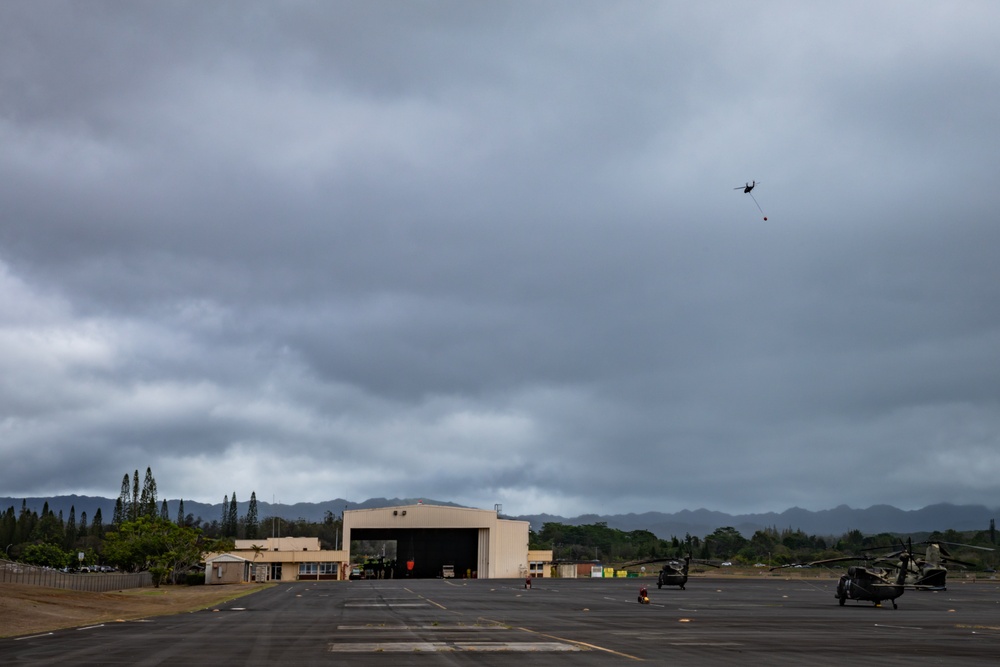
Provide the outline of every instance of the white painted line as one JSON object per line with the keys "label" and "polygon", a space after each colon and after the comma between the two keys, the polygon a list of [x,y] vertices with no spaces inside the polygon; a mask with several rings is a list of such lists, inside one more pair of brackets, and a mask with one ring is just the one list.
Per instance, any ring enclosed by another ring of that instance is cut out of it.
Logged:
{"label": "white painted line", "polygon": [[460,650],[472,652],[575,652],[583,650],[581,646],[552,642],[459,642],[454,645]]}
{"label": "white painted line", "polygon": [[742,646],[742,643],[730,642],[671,642],[670,646],[710,646],[715,647]]}
{"label": "white painted line", "polygon": [[434,652],[575,652],[586,650],[581,646],[555,642],[460,642],[452,644],[441,642],[365,642],[361,643],[330,643],[327,651],[335,653],[363,653]]}
{"label": "white painted line", "polygon": [[23,637],[19,637],[14,639],[16,641],[31,639],[39,638],[52,635],[52,632],[48,632],[41,634]]}
{"label": "white painted line", "polygon": [[386,652],[427,652],[450,651],[455,650],[444,643],[434,642],[406,642],[384,643],[373,642],[375,643],[330,643],[327,651],[337,653],[363,653]]}
{"label": "white painted line", "polygon": [[88,626],[84,627],[76,628],[78,631],[83,630],[87,630],[99,628],[104,627],[104,624],[100,624],[96,625]]}
{"label": "white painted line", "polygon": [[496,625],[442,625],[345,625],[337,626],[337,630],[350,631],[379,631],[383,630],[402,631],[418,630],[431,631],[479,631],[510,630],[508,626]]}

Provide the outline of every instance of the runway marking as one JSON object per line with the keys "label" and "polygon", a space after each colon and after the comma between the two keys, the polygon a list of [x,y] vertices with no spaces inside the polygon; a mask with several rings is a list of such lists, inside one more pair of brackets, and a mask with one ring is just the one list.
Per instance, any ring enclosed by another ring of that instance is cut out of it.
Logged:
{"label": "runway marking", "polygon": [[436,642],[361,642],[359,643],[332,643],[328,645],[328,652],[336,653],[425,652],[571,652],[584,650],[577,646],[556,642],[458,642],[454,643]]}
{"label": "runway marking", "polygon": [[99,625],[95,625],[89,626],[76,628],[77,631],[95,629],[99,628],[104,627],[104,624],[97,624]]}
{"label": "runway marking", "polygon": [[495,652],[511,651],[520,652],[544,652],[548,651],[563,652],[571,652],[584,650],[578,646],[559,642],[457,642],[455,646],[464,651]]}
{"label": "runway marking", "polygon": [[345,607],[359,608],[362,607],[392,608],[409,607],[423,607],[427,606],[425,602],[402,603],[382,602],[345,602]]}
{"label": "runway marking", "polygon": [[505,626],[489,624],[477,625],[464,625],[452,624],[442,625],[343,625],[337,626],[337,630],[350,631],[355,631],[372,630],[376,631],[383,630],[403,631],[414,630],[437,631],[447,631],[466,630],[470,631],[499,630],[509,630],[510,628]]}
{"label": "runway marking", "polygon": [[409,589],[404,587],[404,590],[436,606],[443,610],[447,609],[445,606],[431,600],[423,596],[416,593]]}
{"label": "runway marking", "polygon": [[902,629],[919,630],[923,630],[923,627],[909,626],[898,626],[882,624],[875,624],[875,627],[895,629]]}
{"label": "runway marking", "polygon": [[642,658],[585,642],[565,638],[540,632],[522,627],[516,627],[516,629],[543,637],[554,639],[561,642],[565,642],[589,649],[604,652],[642,662]]}
{"label": "runway marking", "polygon": [[669,645],[674,646],[708,646],[717,647],[738,646],[742,646],[742,643],[732,642],[669,642]]}
{"label": "runway marking", "polygon": [[14,641],[18,641],[39,638],[52,635],[55,633],[49,632],[45,633],[30,636],[14,638]]}

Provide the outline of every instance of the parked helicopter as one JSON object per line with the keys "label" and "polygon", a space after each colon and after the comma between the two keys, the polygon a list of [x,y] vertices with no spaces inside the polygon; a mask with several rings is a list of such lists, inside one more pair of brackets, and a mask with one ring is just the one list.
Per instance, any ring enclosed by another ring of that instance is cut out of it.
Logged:
{"label": "parked helicopter", "polygon": [[665,563],[658,574],[657,583],[657,588],[661,590],[664,585],[671,586],[678,586],[681,590],[685,590],[685,585],[688,579],[689,566],[691,559],[690,554],[681,561],[673,560]]}
{"label": "parked helicopter", "polygon": [[849,567],[847,574],[841,576],[835,594],[841,606],[845,605],[847,599],[857,600],[872,601],[876,607],[880,607],[883,600],[890,600],[894,609],[898,608],[896,599],[902,595],[905,589],[906,566],[909,561],[909,554],[905,553],[900,556],[902,566],[894,580],[890,580],[890,573],[885,570],[876,567],[854,566]]}
{"label": "parked helicopter", "polygon": [[635,562],[628,565],[639,565],[649,563],[664,563],[657,576],[657,588],[661,590],[663,586],[677,586],[683,591],[689,577],[689,568],[692,561],[702,565],[719,568],[719,566],[704,560],[693,559],[689,543],[689,553],[683,560],[675,559],[652,559]]}
{"label": "parked helicopter", "polygon": [[[890,554],[880,557],[877,562],[886,564],[890,568],[896,568],[905,571],[905,583],[917,590],[930,590],[941,591],[946,590],[946,579],[948,570],[943,563],[953,563],[967,567],[977,567],[976,564],[954,558],[943,545],[988,551],[994,551],[990,548],[936,540],[916,543],[926,545],[925,558],[915,557],[912,552],[912,542],[908,541],[907,547]],[[897,559],[904,553],[909,556],[905,566]]]}
{"label": "parked helicopter", "polygon": [[[883,601],[888,600],[892,602],[893,609],[898,609],[895,599],[902,595],[906,587],[906,566],[910,559],[910,554],[905,552],[900,555],[902,566],[894,577],[891,571],[869,563],[868,557],[859,558],[854,556],[849,556],[809,562],[808,566],[826,565],[831,563],[858,560],[863,560],[866,564],[850,566],[846,574],[840,576],[835,594],[841,606],[845,606],[847,599],[873,602],[876,607],[880,607]],[[786,568],[791,564],[771,568],[771,570]]]}

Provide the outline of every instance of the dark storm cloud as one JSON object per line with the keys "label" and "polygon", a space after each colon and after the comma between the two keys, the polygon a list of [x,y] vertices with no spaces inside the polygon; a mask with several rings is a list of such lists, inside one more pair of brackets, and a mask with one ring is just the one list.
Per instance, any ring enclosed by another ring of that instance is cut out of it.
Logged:
{"label": "dark storm cloud", "polygon": [[[628,3],[196,3],[14,4],[0,9],[0,338],[2,495],[78,492],[116,493],[121,474],[150,464],[165,495],[214,500],[226,492],[274,494],[287,501],[390,496],[435,497],[518,513],[671,510],[700,507],[733,511],[889,503],[910,508],[940,501],[992,503],[996,492],[1000,319],[991,167],[1000,148],[997,11],[987,3],[848,5]],[[750,178],[768,221],[736,186]],[[224,489],[213,475],[221,462],[228,471]]]}

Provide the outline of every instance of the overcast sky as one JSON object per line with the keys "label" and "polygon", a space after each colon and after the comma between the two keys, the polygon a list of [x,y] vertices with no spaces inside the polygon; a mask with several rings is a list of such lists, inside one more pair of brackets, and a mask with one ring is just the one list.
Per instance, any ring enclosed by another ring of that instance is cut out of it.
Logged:
{"label": "overcast sky", "polygon": [[[161,497],[220,502],[224,494],[290,502],[423,496],[516,514],[620,513],[705,508],[734,513],[888,503],[908,510],[939,502],[1000,505],[1000,3],[957,2],[283,2],[3,2],[0,17],[0,497],[83,493],[117,497],[122,475],[151,466]],[[754,198],[733,188],[755,179]]]}

